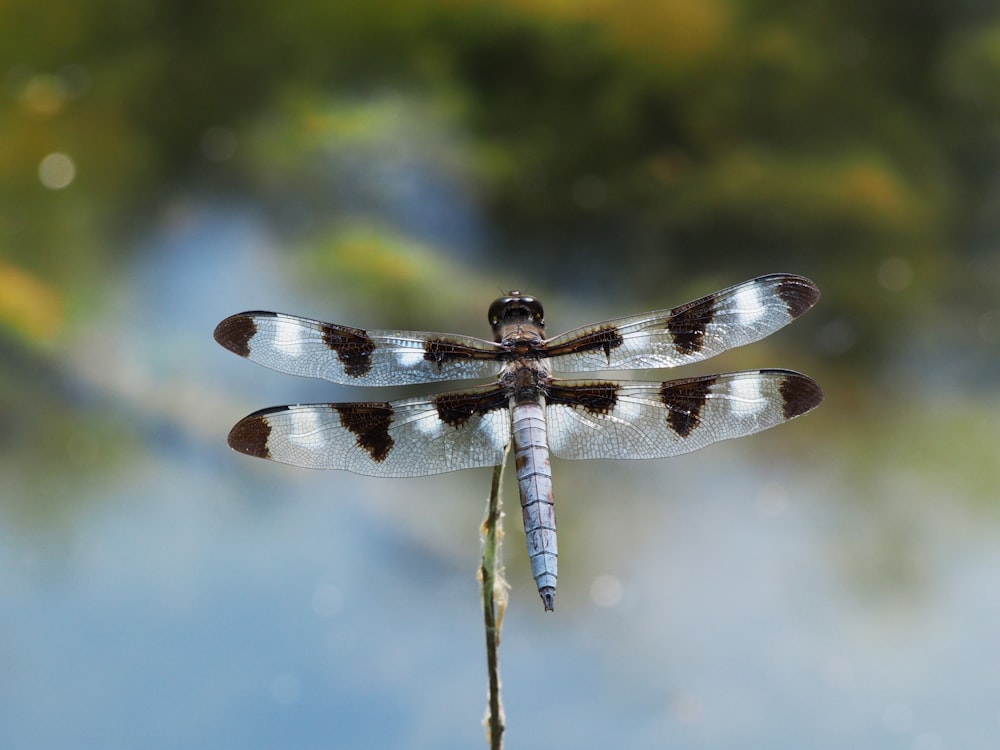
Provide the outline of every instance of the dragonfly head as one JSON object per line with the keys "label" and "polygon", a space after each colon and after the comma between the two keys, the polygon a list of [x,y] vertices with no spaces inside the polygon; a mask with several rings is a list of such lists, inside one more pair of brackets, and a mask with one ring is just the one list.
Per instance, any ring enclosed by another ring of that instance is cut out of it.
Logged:
{"label": "dragonfly head", "polygon": [[516,290],[512,290],[492,303],[488,311],[489,322],[495,333],[502,327],[506,328],[523,325],[530,325],[540,328],[544,327],[544,313],[541,303],[533,297]]}

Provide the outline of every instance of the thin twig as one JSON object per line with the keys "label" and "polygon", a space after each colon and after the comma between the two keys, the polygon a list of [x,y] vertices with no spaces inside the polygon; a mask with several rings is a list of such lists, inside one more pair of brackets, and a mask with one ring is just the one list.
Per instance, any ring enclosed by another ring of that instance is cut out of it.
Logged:
{"label": "thin twig", "polygon": [[500,553],[502,537],[502,515],[501,480],[507,457],[506,451],[501,463],[494,468],[488,508],[481,530],[484,540],[484,549],[480,572],[489,679],[489,699],[487,715],[484,721],[491,750],[501,750],[505,721],[500,692],[501,687],[498,663],[498,653],[502,623],[507,603],[507,585],[504,579]]}

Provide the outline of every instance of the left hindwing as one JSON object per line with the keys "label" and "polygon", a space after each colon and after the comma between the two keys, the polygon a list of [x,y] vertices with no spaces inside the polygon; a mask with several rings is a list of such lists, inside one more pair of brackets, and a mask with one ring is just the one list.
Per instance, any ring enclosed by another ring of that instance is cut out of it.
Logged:
{"label": "left hindwing", "polygon": [[273,407],[250,414],[235,425],[229,435],[229,446],[242,453],[306,468],[346,470],[363,475],[389,477],[411,477],[500,464],[510,438],[511,425],[508,397],[494,385],[483,388],[391,402],[317,404]]}
{"label": "left hindwing", "polygon": [[552,380],[547,400],[546,415],[550,445],[553,455],[566,459],[638,459],[667,457],[696,450],[715,442],[757,433],[810,411],[822,401],[824,395],[818,384],[807,376],[792,371],[772,369],[740,372],[658,382]]}

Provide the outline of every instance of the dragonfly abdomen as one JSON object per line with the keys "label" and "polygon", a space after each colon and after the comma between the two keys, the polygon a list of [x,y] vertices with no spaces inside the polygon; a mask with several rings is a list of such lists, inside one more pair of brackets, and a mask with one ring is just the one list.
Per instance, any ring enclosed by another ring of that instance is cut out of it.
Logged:
{"label": "dragonfly abdomen", "polygon": [[557,577],[557,551],[556,524],[549,453],[544,408],[540,400],[520,403],[513,407],[513,435],[516,467],[528,553],[534,579],[546,610],[553,611]]}

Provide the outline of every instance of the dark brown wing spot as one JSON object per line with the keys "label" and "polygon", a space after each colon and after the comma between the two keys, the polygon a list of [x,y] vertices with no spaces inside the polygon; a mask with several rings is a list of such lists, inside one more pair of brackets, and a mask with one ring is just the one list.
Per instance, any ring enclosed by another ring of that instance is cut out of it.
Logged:
{"label": "dark brown wing spot", "polygon": [[239,452],[250,456],[267,459],[271,458],[268,443],[271,427],[266,415],[285,408],[281,407],[277,409],[268,409],[256,412],[240,420],[231,430],[228,437],[228,443],[230,447]]}
{"label": "dark brown wing spot", "polygon": [[715,304],[716,298],[713,294],[672,309],[667,324],[667,328],[677,349],[686,354],[693,354],[699,352],[704,344],[704,338],[708,325],[715,319],[717,310]]}
{"label": "dark brown wing spot", "polygon": [[681,437],[686,437],[700,425],[700,414],[707,401],[707,397],[718,376],[707,376],[696,378],[663,382],[660,392],[661,401],[668,409],[667,420],[672,430]]}
{"label": "dark brown wing spot", "polygon": [[438,395],[435,399],[438,415],[442,421],[454,428],[461,428],[473,415],[482,415],[494,410],[509,407],[509,397],[500,387],[480,392],[468,392],[446,393]]}
{"label": "dark brown wing spot", "polygon": [[558,356],[567,354],[603,350],[606,358],[610,360],[610,350],[620,347],[624,341],[617,327],[611,326],[598,328],[580,335],[557,347],[549,347],[545,353],[549,356]]}
{"label": "dark brown wing spot", "polygon": [[492,349],[479,349],[442,338],[433,339],[429,338],[424,343],[424,359],[437,364],[439,368],[446,362],[458,360],[479,359],[497,359],[500,352]]}
{"label": "dark brown wing spot", "polygon": [[787,373],[780,384],[780,390],[783,400],[783,416],[788,420],[808,412],[818,406],[824,400],[824,394],[818,383],[809,377],[796,373]]}
{"label": "dark brown wing spot", "polygon": [[216,341],[225,348],[238,355],[245,358],[249,356],[250,352],[249,340],[256,334],[257,328],[253,317],[248,314],[245,313],[231,316],[219,323],[213,334]]}
{"label": "dark brown wing spot", "polygon": [[370,403],[334,404],[330,406],[337,411],[342,425],[356,436],[356,444],[367,452],[375,462],[382,462],[388,455],[394,444],[393,439],[389,433],[393,412],[392,408],[388,402]]}
{"label": "dark brown wing spot", "polygon": [[803,277],[794,276],[780,283],[777,289],[777,294],[785,303],[792,317],[797,318],[812,307],[818,301],[820,294],[819,288],[811,281]]}
{"label": "dark brown wing spot", "polygon": [[350,327],[324,323],[322,327],[323,342],[331,349],[335,351],[343,365],[346,374],[353,377],[362,377],[370,372],[372,365],[372,355],[377,347],[364,330]]}
{"label": "dark brown wing spot", "polygon": [[589,413],[595,415],[608,414],[613,410],[617,403],[620,386],[612,382],[597,382],[593,383],[570,385],[553,384],[549,387],[547,395],[547,403],[562,404],[574,407],[582,407]]}

